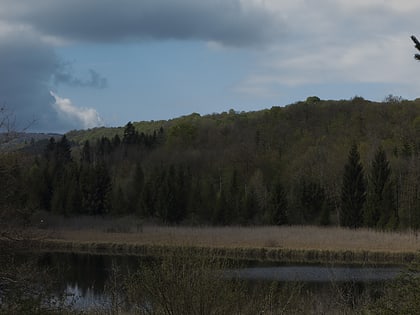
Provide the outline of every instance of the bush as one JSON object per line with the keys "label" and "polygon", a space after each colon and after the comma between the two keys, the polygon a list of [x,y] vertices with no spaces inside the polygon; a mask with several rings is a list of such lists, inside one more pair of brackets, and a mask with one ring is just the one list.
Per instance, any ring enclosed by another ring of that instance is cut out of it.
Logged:
{"label": "bush", "polygon": [[408,270],[403,273],[394,281],[390,282],[385,291],[384,295],[371,306],[371,310],[373,314],[387,315],[396,314],[420,314],[420,264],[413,264]]}

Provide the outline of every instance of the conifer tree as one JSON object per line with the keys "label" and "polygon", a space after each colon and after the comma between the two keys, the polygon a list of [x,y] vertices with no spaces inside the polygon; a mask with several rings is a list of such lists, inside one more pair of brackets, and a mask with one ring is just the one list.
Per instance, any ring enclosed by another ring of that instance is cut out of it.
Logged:
{"label": "conifer tree", "polygon": [[90,144],[91,143],[87,140],[86,140],[82,148],[81,153],[81,158],[80,156],[81,163],[83,163],[90,164],[92,161],[92,154]]}
{"label": "conifer tree", "polygon": [[230,185],[227,197],[227,206],[224,211],[225,215],[224,220],[225,218],[225,223],[229,224],[231,223],[240,216],[240,206],[241,206],[240,202],[242,198],[243,193],[240,188],[239,174],[236,168],[232,172],[230,180]]}
{"label": "conifer tree", "polygon": [[319,182],[311,178],[306,177],[302,177],[299,182],[298,186],[296,190],[297,200],[295,200],[297,208],[300,213],[300,220],[307,224],[313,223],[313,222],[318,220],[322,212],[326,197],[324,189]]}
{"label": "conifer tree", "polygon": [[103,215],[109,212],[110,208],[110,194],[112,190],[111,179],[108,170],[103,162],[101,162],[93,166],[85,167],[81,169],[80,181],[83,211],[87,214],[94,215]]}
{"label": "conifer tree", "polygon": [[57,142],[56,149],[56,158],[59,164],[65,164],[71,161],[71,147],[70,143],[67,138],[64,134],[58,143]]}
{"label": "conifer tree", "polygon": [[128,122],[125,127],[124,130],[123,138],[122,142],[125,144],[132,144],[136,143],[137,138],[137,134],[134,125],[130,122]]}
{"label": "conifer tree", "polygon": [[340,225],[353,228],[361,227],[363,222],[363,210],[366,199],[366,191],[364,173],[363,167],[360,161],[360,156],[356,144],[353,144],[350,150],[347,163],[344,168],[343,183],[342,182],[340,217]]}
{"label": "conifer tree", "polygon": [[247,191],[242,197],[243,199],[241,207],[241,214],[240,218],[242,222],[240,223],[250,224],[252,223],[255,217],[259,211],[258,203],[256,195],[256,193],[253,187],[250,187]]}
{"label": "conifer tree", "polygon": [[231,223],[231,219],[229,213],[228,214],[229,208],[229,204],[224,189],[221,189],[217,195],[216,202],[216,206],[213,215],[213,221],[212,219],[213,224],[222,225],[226,225]]}
{"label": "conifer tree", "polygon": [[286,194],[282,184],[278,178],[274,182],[270,195],[269,218],[269,224],[281,225],[288,224],[289,222],[287,210],[288,205],[287,204]]}
{"label": "conifer tree", "polygon": [[394,195],[394,188],[391,176],[391,169],[385,153],[382,147],[379,147],[374,157],[370,172],[367,199],[367,206],[365,214],[365,222],[368,227],[391,228],[395,228],[398,223],[398,214],[397,216]]}

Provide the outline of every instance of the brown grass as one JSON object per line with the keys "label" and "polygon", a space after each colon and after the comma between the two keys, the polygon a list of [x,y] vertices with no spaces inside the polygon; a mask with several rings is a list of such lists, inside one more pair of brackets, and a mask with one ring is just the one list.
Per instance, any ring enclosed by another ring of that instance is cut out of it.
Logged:
{"label": "brown grass", "polygon": [[49,240],[57,240],[81,243],[107,243],[131,245],[184,246],[214,247],[227,248],[275,248],[305,250],[352,251],[367,251],[397,253],[404,252],[416,252],[420,250],[420,240],[414,232],[383,232],[364,229],[354,230],[335,227],[326,228],[309,226],[273,227],[182,227],[144,226],[139,232],[112,233],[96,229],[85,229],[79,230],[63,229],[50,234]]}

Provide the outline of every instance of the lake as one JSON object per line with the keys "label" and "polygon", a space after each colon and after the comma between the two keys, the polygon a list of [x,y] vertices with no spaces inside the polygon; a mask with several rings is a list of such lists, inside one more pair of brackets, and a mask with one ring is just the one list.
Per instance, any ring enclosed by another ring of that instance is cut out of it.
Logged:
{"label": "lake", "polygon": [[[315,265],[296,265],[255,261],[239,261],[233,263],[231,267],[223,272],[226,278],[238,277],[252,283],[263,282],[297,283],[305,285],[306,290],[309,290],[315,294],[325,295],[332,290],[351,290],[351,294],[361,295],[369,291],[379,290],[386,281],[393,279],[399,275],[403,269],[396,266]],[[75,307],[84,309],[93,306],[106,305],[111,302],[104,292],[107,281],[112,273],[112,269],[116,269],[123,274],[134,271],[141,264],[153,262],[152,258],[133,256],[118,256],[63,253],[48,253],[41,256],[39,261],[41,265],[49,267],[54,271],[60,285],[61,291],[70,294],[69,300],[74,299]]]}

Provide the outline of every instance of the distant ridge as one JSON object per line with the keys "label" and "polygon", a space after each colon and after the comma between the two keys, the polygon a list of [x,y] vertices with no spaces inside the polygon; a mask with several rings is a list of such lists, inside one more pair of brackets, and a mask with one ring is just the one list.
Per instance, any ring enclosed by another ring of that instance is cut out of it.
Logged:
{"label": "distant ridge", "polygon": [[0,151],[12,151],[16,150],[21,149],[28,146],[35,145],[37,142],[45,140],[52,138],[50,137],[58,138],[62,137],[62,134],[54,133],[38,133],[18,132],[13,133],[0,133]]}

